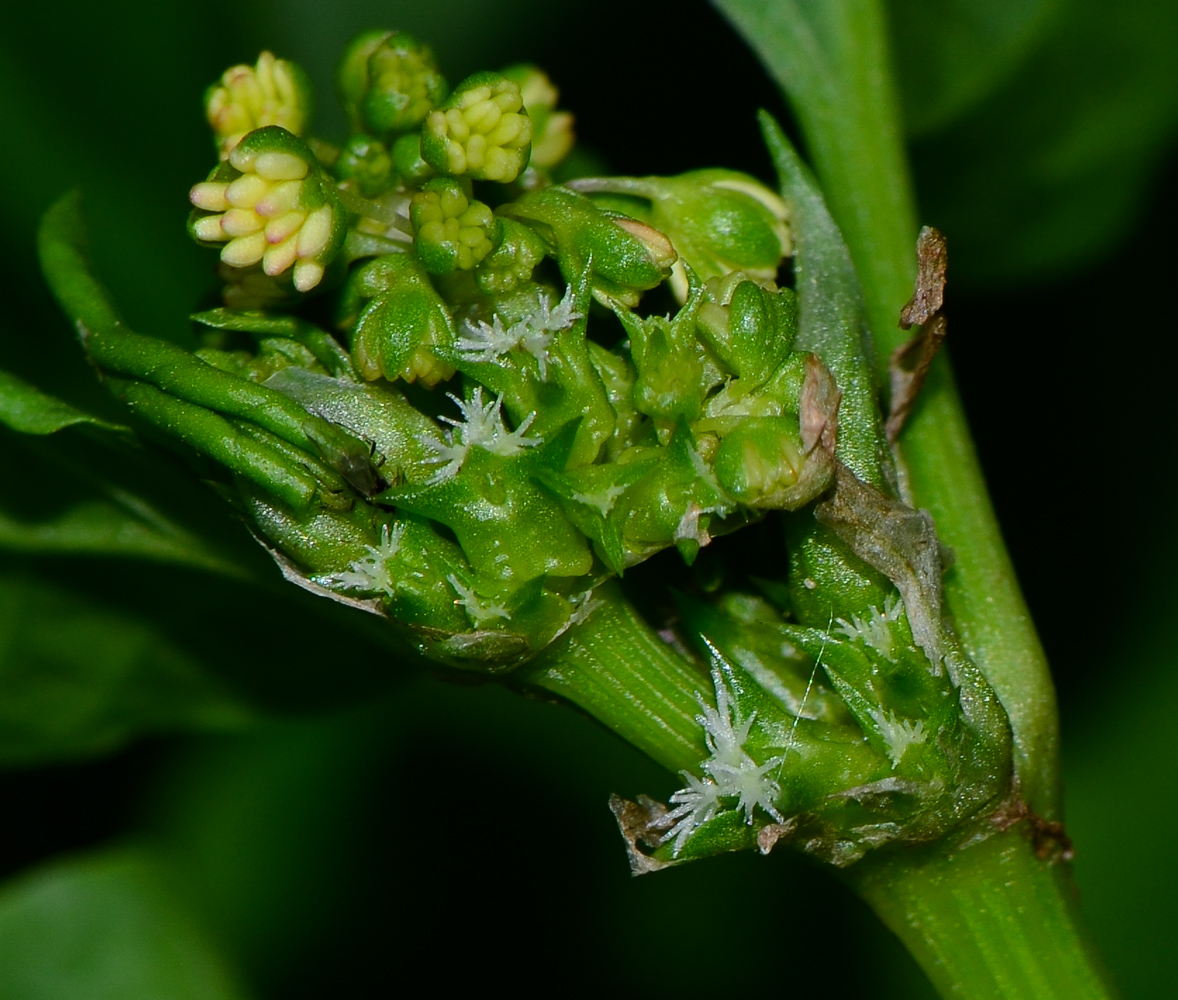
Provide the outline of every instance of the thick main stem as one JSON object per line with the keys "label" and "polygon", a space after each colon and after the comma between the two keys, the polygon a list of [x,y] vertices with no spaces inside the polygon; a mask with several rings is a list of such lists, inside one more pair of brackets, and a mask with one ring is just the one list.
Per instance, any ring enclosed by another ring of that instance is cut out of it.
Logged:
{"label": "thick main stem", "polygon": [[614,582],[597,589],[593,598],[600,603],[588,620],[570,631],[514,677],[523,684],[538,687],[571,701],[670,771],[696,768],[707,755],[701,726],[695,718],[701,709],[696,695],[711,688],[707,676],[674,652],[637,614]]}
{"label": "thick main stem", "polygon": [[[881,3],[875,0],[713,0],[741,30],[783,88],[799,122],[830,209],[845,238],[864,290],[880,376],[885,383],[890,352],[908,335],[898,328],[899,312],[912,291],[915,272],[916,217]],[[997,693],[1011,721],[1019,788],[1034,812],[1053,819],[1060,816],[1057,707],[1047,665],[1003,544],[947,359],[939,358],[900,440],[914,502],[932,513],[942,542],[953,550],[957,561],[945,581],[945,600],[966,648]]]}
{"label": "thick main stem", "polygon": [[847,871],[846,879],[909,949],[942,995],[974,1000],[1105,1000],[1114,995],[1094,959],[1077,919],[1075,893],[1067,867],[1038,859],[1024,830],[1018,826],[966,848],[951,851],[935,846],[869,857]]}

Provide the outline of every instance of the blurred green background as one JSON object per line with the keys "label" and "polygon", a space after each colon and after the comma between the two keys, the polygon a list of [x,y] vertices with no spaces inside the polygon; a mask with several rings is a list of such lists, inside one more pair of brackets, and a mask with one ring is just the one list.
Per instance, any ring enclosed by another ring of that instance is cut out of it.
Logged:
{"label": "blurred green background", "polygon": [[[931,996],[921,974],[864,907],[827,874],[786,856],[734,856],[632,881],[606,802],[609,792],[668,794],[676,782],[582,716],[492,687],[445,684],[307,597],[176,566],[54,553],[32,527],[103,491],[84,435],[62,443],[71,466],[4,431],[0,442],[0,858],[0,995],[13,998],[316,997],[332,992],[377,995],[425,969],[439,988],[559,989],[567,981],[628,994],[665,988],[685,997],[764,984],[852,997]],[[1055,671],[1062,707],[1069,832],[1077,843],[1076,877],[1093,934],[1128,999],[1168,995],[1178,873],[1169,835],[1178,814],[1178,674],[1170,629],[1177,597],[1169,380],[1178,369],[1171,302],[1178,104],[1178,7],[1169,0],[1128,0],[1113,10],[1086,0],[894,0],[890,8],[922,216],[949,235],[951,349],[1003,526]],[[71,401],[111,411],[38,276],[33,243],[38,216],[67,188],[83,188],[97,266],[136,329],[187,341],[187,312],[212,285],[210,258],[185,237],[186,191],[213,161],[199,97],[224,68],[267,48],[306,67],[320,95],[315,129],[330,139],[343,134],[329,85],[335,56],[359,28],[406,28],[432,43],[448,78],[528,58],[550,69],[583,139],[619,173],[658,173],[722,164],[770,177],[753,118],[758,106],[787,115],[774,86],[711,7],[701,3],[500,1],[155,3],[66,1],[9,10],[0,40],[0,216],[4,223],[0,366]],[[207,535],[254,557],[238,526],[205,514]],[[259,556],[250,572],[273,578]]]}

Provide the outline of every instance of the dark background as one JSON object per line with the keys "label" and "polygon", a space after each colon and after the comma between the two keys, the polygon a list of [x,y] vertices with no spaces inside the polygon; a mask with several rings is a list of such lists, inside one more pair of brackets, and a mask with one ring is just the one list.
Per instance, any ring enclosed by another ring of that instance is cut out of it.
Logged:
{"label": "dark background", "polygon": [[[143,837],[171,860],[180,894],[259,995],[292,998],[349,990],[376,995],[425,968],[438,986],[611,989],[627,995],[655,989],[693,997],[721,988],[824,989],[829,996],[928,996],[931,991],[900,947],[834,878],[788,856],[734,856],[632,881],[606,802],[609,792],[668,794],[675,781],[581,716],[491,687],[458,688],[389,661],[376,645],[343,643],[328,632],[303,651],[292,685],[377,665],[364,705],[314,713],[303,697],[239,734],[143,738],[99,756],[0,774],[0,869],[10,874],[63,853]],[[922,218],[945,228],[950,245],[950,348],[1000,520],[1055,673],[1062,711],[1069,832],[1077,843],[1076,876],[1093,933],[1128,998],[1165,995],[1178,873],[1171,844],[1176,800],[1175,557],[1173,517],[1173,286],[1176,165],[1168,116],[1160,112],[1134,126],[1149,138],[1111,158],[1137,167],[1128,182],[1076,171],[1056,185],[1027,153],[1036,122],[1004,110],[1002,89],[953,125],[926,128],[913,147]],[[0,46],[0,214],[3,219],[0,365],[78,402],[101,398],[36,271],[32,237],[39,216],[64,189],[83,187],[98,267],[135,328],[184,340],[187,309],[210,284],[209,258],[184,235],[185,193],[211,162],[199,95],[226,66],[269,48],[307,68],[320,100],[315,130],[334,138],[343,130],[329,90],[335,54],[360,27],[406,27],[432,43],[449,78],[527,58],[547,67],[578,120],[578,134],[620,173],[658,173],[721,164],[772,177],[753,119],[758,106],[787,115],[774,86],[717,14],[703,3],[487,3],[184,3],[27,5],[9,13]],[[25,557],[19,565],[67,587],[102,586],[105,601],[148,609],[207,653],[242,643],[255,658],[301,654],[271,637],[287,626],[281,602],[189,571],[79,559]],[[1043,42],[1011,70],[1008,90],[1077,72]],[[1087,225],[1053,206],[1081,192],[1091,201]],[[902,79],[929,85],[910,59],[911,38],[900,40]],[[1045,103],[1041,130],[1072,112]]]}

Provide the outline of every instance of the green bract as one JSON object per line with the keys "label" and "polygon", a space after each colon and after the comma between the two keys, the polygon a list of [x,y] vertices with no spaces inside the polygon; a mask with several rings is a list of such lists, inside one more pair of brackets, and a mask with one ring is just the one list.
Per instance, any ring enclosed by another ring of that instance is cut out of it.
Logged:
{"label": "green bract", "polygon": [[519,84],[501,75],[487,72],[473,75],[460,83],[448,99],[426,118],[421,135],[421,154],[424,160],[439,172],[504,183],[514,180],[527,165],[533,133],[532,122],[524,108]]}

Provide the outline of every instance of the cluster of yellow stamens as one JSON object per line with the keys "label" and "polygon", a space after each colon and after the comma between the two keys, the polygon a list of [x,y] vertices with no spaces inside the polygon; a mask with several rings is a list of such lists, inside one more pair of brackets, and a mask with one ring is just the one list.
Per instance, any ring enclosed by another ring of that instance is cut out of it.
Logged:
{"label": "cluster of yellow stamens", "polygon": [[422,136],[422,156],[436,169],[456,176],[467,175],[474,178],[508,183],[515,179],[525,167],[533,132],[532,123],[524,109],[519,85],[500,76],[487,82],[459,88],[443,108],[429,113]]}
{"label": "cluster of yellow stamens", "polygon": [[299,71],[289,62],[278,59],[269,51],[260,53],[256,66],[240,65],[229,68],[222,76],[220,84],[209,89],[206,100],[206,112],[208,120],[219,141],[221,160],[228,159],[230,152],[244,136],[255,129],[269,125],[279,125],[296,135],[301,133],[306,123],[305,109],[306,101],[300,91],[303,85],[297,75]]}
{"label": "cluster of yellow stamens", "polygon": [[241,269],[261,262],[264,273],[274,277],[293,267],[294,286],[303,293],[319,284],[325,269],[318,259],[331,241],[334,208],[328,202],[310,210],[303,205],[310,164],[290,152],[245,150],[238,145],[229,156],[229,163],[242,175],[229,182],[207,181],[192,187],[189,200],[198,208],[215,213],[195,220],[192,231],[201,240],[226,243],[220,252],[222,262]]}

